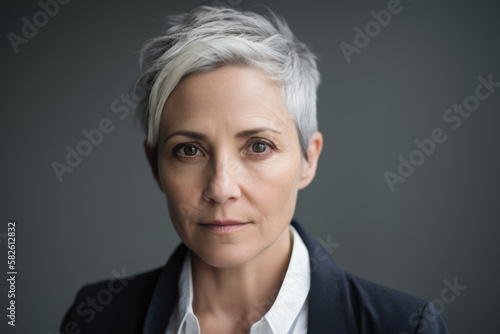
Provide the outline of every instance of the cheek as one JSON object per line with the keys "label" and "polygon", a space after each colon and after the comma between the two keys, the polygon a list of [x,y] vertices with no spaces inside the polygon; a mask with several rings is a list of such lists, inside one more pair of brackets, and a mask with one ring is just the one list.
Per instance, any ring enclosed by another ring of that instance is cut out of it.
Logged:
{"label": "cheek", "polygon": [[201,204],[200,187],[199,173],[194,173],[185,169],[183,170],[176,170],[175,171],[164,170],[161,176],[161,182],[167,199],[168,207],[172,222],[181,236],[183,234],[180,228],[183,228],[189,222],[189,218],[196,214],[200,211]]}
{"label": "cheek", "polygon": [[294,209],[296,196],[298,191],[298,177],[299,163],[296,159],[292,159],[288,156],[279,156],[275,158],[249,169],[247,182],[248,196],[252,202],[260,204],[262,208],[267,208],[266,212],[270,215],[289,214],[290,209]]}
{"label": "cheek", "polygon": [[193,167],[175,168],[167,168],[163,167],[160,172],[160,180],[168,200],[171,201],[176,201],[182,204],[188,205],[184,202],[192,202],[197,189],[199,186],[201,181],[200,179],[201,175],[200,171]]}

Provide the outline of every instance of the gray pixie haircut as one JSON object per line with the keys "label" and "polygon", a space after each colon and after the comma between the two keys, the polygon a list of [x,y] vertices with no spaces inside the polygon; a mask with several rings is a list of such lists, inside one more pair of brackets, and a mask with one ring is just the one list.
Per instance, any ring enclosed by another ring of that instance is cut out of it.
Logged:
{"label": "gray pixie haircut", "polygon": [[286,106],[295,123],[298,132],[301,151],[307,159],[307,147],[312,134],[317,131],[316,102],[316,91],[320,81],[320,76],[316,63],[316,57],[305,44],[298,41],[284,20],[268,9],[268,15],[222,7],[200,6],[189,12],[166,17],[170,26],[163,34],[147,41],[141,50],[140,58],[141,74],[132,88],[132,94],[138,98],[141,121],[146,132],[148,145],[154,148],[158,144],[161,115],[166,100],[177,85],[188,75],[217,69],[227,65],[244,65],[259,69],[268,75],[281,89]]}

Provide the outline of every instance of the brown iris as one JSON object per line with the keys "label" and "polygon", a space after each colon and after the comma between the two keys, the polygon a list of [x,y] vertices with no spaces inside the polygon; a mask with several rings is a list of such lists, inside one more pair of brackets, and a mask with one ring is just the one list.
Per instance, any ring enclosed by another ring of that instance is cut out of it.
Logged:
{"label": "brown iris", "polygon": [[197,151],[197,148],[193,146],[189,145],[187,147],[186,145],[183,149],[184,154],[188,156],[192,156],[196,155]]}
{"label": "brown iris", "polygon": [[262,143],[254,143],[252,146],[253,151],[257,153],[260,153],[265,152],[266,148],[266,145]]}

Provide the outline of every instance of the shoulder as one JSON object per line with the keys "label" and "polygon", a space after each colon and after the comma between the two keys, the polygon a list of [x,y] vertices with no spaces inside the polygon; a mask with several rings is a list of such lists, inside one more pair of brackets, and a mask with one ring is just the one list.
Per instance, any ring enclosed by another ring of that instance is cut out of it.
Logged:
{"label": "shoulder", "polygon": [[345,276],[348,284],[350,297],[360,333],[394,333],[398,334],[417,333],[439,333],[443,334],[448,333],[446,326],[439,313],[432,303],[397,290],[363,279],[346,272]]}
{"label": "shoulder", "polygon": [[[141,332],[145,316],[157,281],[161,272],[161,267],[147,272],[132,276],[125,273],[124,269],[111,271],[115,278],[86,285],[79,290],[73,303],[62,322],[60,331],[67,334],[80,333],[95,333],[99,332],[112,333],[136,333]],[[124,323],[128,327],[123,329]]]}
{"label": "shoulder", "polygon": [[324,249],[337,246],[328,240],[326,245],[321,244],[311,235],[294,219],[292,223],[309,251],[311,266],[311,283],[309,297],[309,321],[308,325],[311,332],[320,333],[324,327],[334,326],[339,333],[402,334],[414,333],[425,334],[448,334],[445,323],[433,304],[405,293],[363,279],[342,270],[331,257],[331,249]]}
{"label": "shoulder", "polygon": [[353,301],[360,303],[359,305],[365,308],[375,310],[385,310],[391,314],[397,313],[397,309],[404,307],[409,308],[421,306],[426,301],[410,295],[388,287],[372,282],[346,272],[345,275],[351,295]]}
{"label": "shoulder", "polygon": [[72,305],[66,314],[61,325],[61,332],[67,334],[107,333],[128,334],[142,333],[149,313],[160,313],[162,322],[166,315],[170,313],[177,297],[177,287],[180,270],[187,248],[181,243],[170,257],[165,266],[147,272],[132,276],[126,274],[124,269],[111,271],[115,278],[87,285],[80,289]]}

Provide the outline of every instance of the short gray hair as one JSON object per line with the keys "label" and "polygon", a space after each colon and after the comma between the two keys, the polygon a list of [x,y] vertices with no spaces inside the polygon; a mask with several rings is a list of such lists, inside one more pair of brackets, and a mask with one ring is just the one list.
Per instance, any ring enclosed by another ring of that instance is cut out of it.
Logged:
{"label": "short gray hair", "polygon": [[317,131],[316,102],[316,91],[320,81],[320,76],[316,63],[316,57],[305,44],[298,41],[284,20],[268,9],[268,15],[222,7],[200,6],[189,12],[166,17],[170,27],[162,34],[146,42],[141,51],[140,58],[141,74],[132,88],[132,93],[139,97],[139,106],[142,123],[146,132],[148,145],[155,148],[159,138],[159,130],[162,111],[167,98],[182,79],[191,74],[213,70],[226,65],[246,65],[262,70],[281,87],[286,106],[297,127],[301,151],[307,159],[307,147],[312,134]]}

